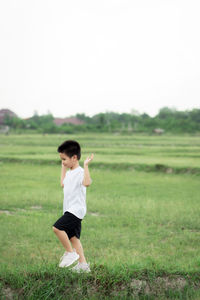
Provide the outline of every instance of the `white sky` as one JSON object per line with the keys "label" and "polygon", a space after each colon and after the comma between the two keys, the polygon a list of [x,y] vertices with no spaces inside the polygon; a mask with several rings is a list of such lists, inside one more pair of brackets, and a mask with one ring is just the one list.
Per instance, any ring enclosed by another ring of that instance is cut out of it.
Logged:
{"label": "white sky", "polygon": [[55,117],[64,117],[78,113],[85,113],[89,115],[107,111],[126,112],[136,109],[141,113],[145,112],[152,116],[158,113],[159,109],[164,106],[175,107],[179,110],[190,109],[200,107],[200,16],[200,0],[103,0],[99,1],[91,0],[77,0],[73,1],[65,0],[1,0],[0,5],[0,108],[9,108],[22,117],[30,117],[36,109],[39,114],[46,114],[49,110]]}

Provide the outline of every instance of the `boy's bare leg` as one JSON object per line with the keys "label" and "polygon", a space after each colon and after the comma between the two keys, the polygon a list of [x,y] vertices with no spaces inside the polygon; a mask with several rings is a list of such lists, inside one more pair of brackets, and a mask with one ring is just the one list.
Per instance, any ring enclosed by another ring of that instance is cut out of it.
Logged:
{"label": "boy's bare leg", "polygon": [[75,236],[70,239],[70,240],[72,244],[73,248],[75,248],[77,253],[78,253],[80,257],[79,258],[79,262],[82,263],[87,263],[85,258],[82,245],[80,241],[80,239],[79,239]]}
{"label": "boy's bare leg", "polygon": [[53,230],[54,232],[57,236],[63,245],[66,251],[69,252],[73,252],[73,250],[68,237],[67,233],[64,231],[60,230],[53,226]]}

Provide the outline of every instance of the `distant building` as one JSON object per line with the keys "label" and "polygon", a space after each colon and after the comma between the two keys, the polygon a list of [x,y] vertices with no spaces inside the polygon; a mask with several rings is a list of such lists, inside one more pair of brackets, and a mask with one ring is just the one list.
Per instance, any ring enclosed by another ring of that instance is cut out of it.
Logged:
{"label": "distant building", "polygon": [[69,118],[54,118],[53,122],[58,126],[61,126],[62,124],[66,124],[81,125],[85,123],[85,122],[75,117],[71,117]]}
{"label": "distant building", "polygon": [[7,115],[10,117],[17,117],[17,115],[15,113],[8,109],[1,109],[0,112],[0,124],[4,124],[4,119],[6,116]]}
{"label": "distant building", "polygon": [[156,128],[152,131],[155,133],[160,135],[164,133],[164,129],[158,128]]}

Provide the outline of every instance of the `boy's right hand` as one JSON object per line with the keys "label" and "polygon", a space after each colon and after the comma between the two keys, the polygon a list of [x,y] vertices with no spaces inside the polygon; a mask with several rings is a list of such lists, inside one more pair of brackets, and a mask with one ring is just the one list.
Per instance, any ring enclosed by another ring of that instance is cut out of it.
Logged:
{"label": "boy's right hand", "polygon": [[93,160],[94,156],[93,152],[91,155],[91,157],[87,157],[85,161],[84,162],[84,166],[88,166],[89,163]]}

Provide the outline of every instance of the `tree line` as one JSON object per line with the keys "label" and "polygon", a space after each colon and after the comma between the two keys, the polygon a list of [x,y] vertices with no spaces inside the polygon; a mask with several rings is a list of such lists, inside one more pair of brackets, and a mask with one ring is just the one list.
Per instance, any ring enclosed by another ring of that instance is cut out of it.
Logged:
{"label": "tree line", "polygon": [[167,107],[162,107],[154,118],[145,113],[141,114],[135,113],[119,113],[113,112],[99,113],[91,117],[84,114],[77,114],[73,116],[83,121],[83,125],[77,125],[66,123],[59,126],[55,124],[53,115],[50,113],[40,116],[36,113],[30,118],[25,120],[18,117],[11,117],[7,114],[4,118],[4,125],[8,125],[13,132],[23,132],[50,133],[64,133],[101,132],[136,133],[153,133],[156,128],[163,129],[165,133],[200,133],[200,109],[195,108],[195,109],[184,111],[180,111]]}

